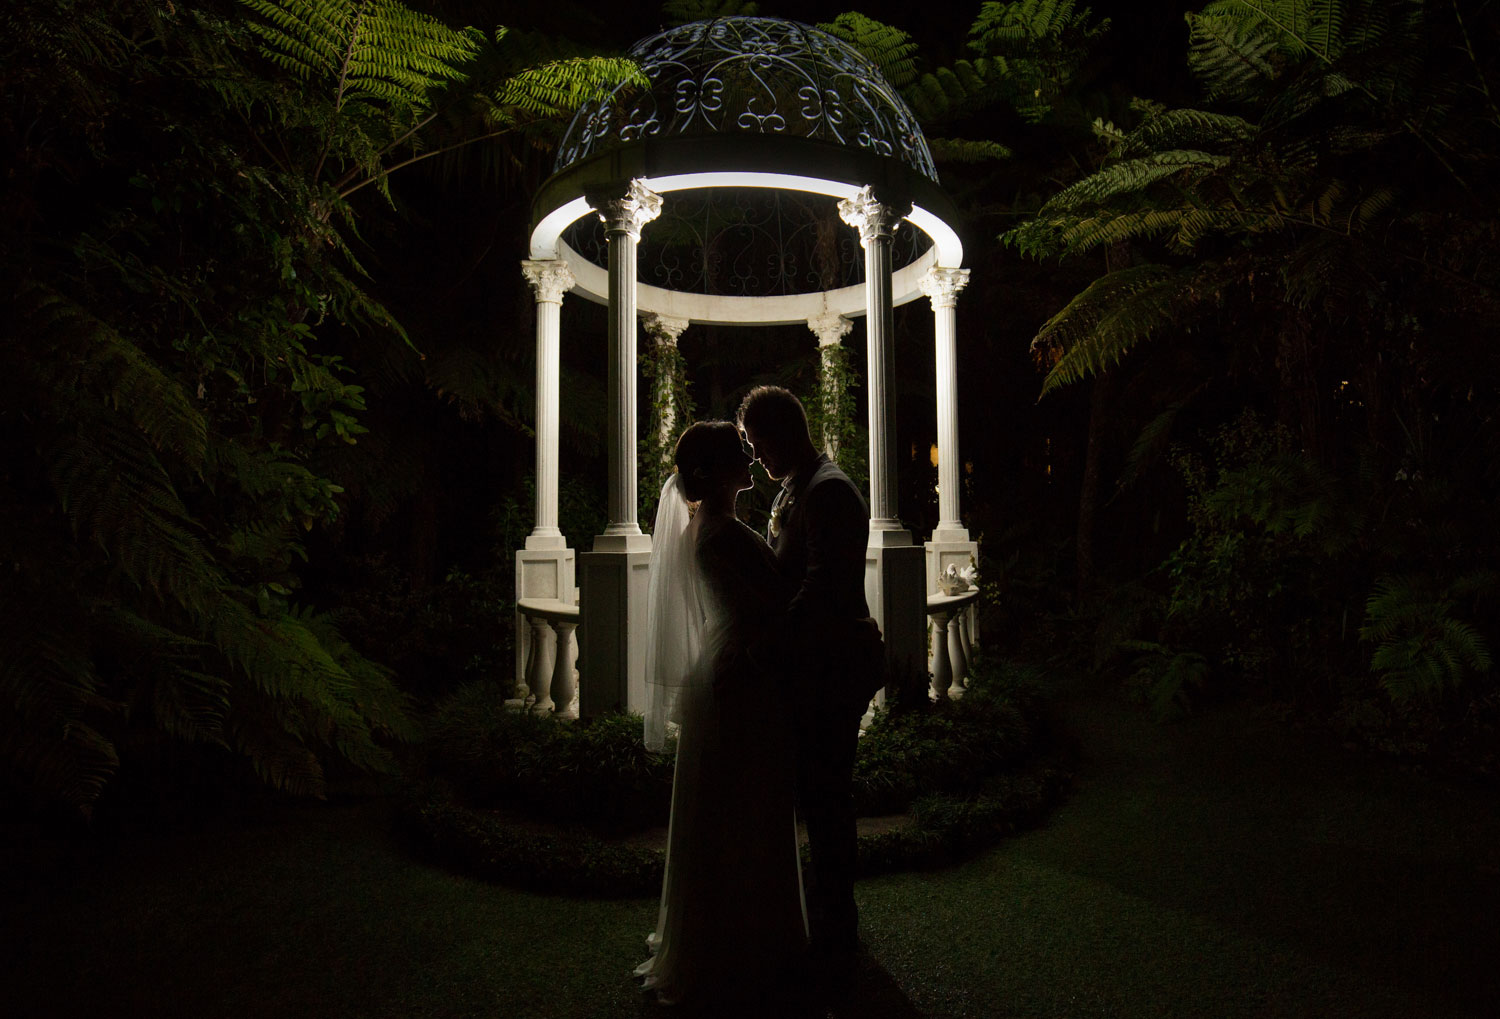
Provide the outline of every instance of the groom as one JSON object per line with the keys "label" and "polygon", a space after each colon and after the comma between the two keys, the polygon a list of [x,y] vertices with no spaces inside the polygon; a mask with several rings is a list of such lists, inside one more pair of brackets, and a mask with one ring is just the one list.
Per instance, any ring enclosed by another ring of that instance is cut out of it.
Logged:
{"label": "groom", "polygon": [[859,622],[869,615],[863,589],[870,516],[863,497],[844,473],[812,444],[804,408],[795,395],[780,387],[762,386],[750,390],[738,409],[738,422],[752,454],[782,487],[773,505],[768,536],[784,575],[795,587],[778,653],[791,662],[798,808],[807,826],[810,854],[806,889],[813,960],[830,967],[849,967],[858,948],[857,913],[853,892],[856,847],[853,770],[859,722],[880,676],[851,674],[871,670],[868,655],[852,644]]}

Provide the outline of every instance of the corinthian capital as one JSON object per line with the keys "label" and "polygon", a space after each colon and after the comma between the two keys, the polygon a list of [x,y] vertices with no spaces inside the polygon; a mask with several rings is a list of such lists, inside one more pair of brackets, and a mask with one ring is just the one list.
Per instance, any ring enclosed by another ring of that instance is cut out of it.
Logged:
{"label": "corinthian capital", "polygon": [[645,330],[659,343],[675,347],[681,335],[690,324],[690,320],[665,316],[652,312],[643,312],[640,317]]}
{"label": "corinthian capital", "polygon": [[642,227],[660,214],[662,197],[644,186],[639,179],[633,179],[629,184],[623,197],[614,191],[588,191],[585,197],[591,207],[595,209],[609,234],[625,233],[635,242],[639,241]]}
{"label": "corinthian capital", "polygon": [[538,260],[528,259],[521,262],[522,272],[533,290],[537,302],[560,304],[565,293],[575,285],[576,281],[566,262],[559,259],[550,259]]}
{"label": "corinthian capital", "polygon": [[951,308],[955,306],[958,293],[966,286],[970,275],[970,270],[965,268],[950,268],[933,266],[917,281],[921,292],[930,298],[933,309]]}
{"label": "corinthian capital", "polygon": [[839,202],[838,211],[843,221],[859,231],[862,245],[867,246],[874,239],[890,239],[895,228],[911,210],[910,202],[890,202],[877,198],[872,187],[863,187],[854,197]]}
{"label": "corinthian capital", "polygon": [[852,329],[852,321],[835,312],[826,312],[820,315],[809,318],[807,322],[809,329],[817,336],[820,348],[837,345]]}

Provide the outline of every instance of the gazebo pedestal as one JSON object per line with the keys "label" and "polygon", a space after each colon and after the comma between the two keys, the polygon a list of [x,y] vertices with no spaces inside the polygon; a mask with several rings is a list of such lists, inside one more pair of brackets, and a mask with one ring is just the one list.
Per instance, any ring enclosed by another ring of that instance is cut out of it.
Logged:
{"label": "gazebo pedestal", "polygon": [[[873,531],[866,555],[865,594],[872,615],[880,626],[885,643],[888,684],[886,693],[908,701],[917,696],[924,696],[928,684],[926,641],[927,618],[923,570],[924,553],[922,547],[911,544],[909,532]],[[907,544],[877,544],[877,539],[896,540],[905,535]]]}
{"label": "gazebo pedestal", "polygon": [[596,539],[596,550],[578,555],[578,572],[580,595],[580,624],[578,630],[580,673],[580,715],[587,717],[620,710],[642,710],[645,703],[645,637],[648,631],[647,615],[651,546],[649,536],[641,535],[621,549],[599,550],[603,537]]}

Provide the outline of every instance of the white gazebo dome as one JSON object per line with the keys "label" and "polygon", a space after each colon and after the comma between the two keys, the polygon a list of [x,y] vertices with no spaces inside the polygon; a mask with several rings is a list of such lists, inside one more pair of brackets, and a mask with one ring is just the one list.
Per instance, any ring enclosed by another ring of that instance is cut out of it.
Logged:
{"label": "white gazebo dome", "polygon": [[[901,263],[893,266],[892,303],[898,305],[921,296],[919,280],[931,266],[961,266],[962,254],[952,204],[939,187],[930,152],[912,111],[869,59],[831,34],[798,22],[758,17],[725,17],[683,25],[641,40],[628,51],[652,82],[645,92],[628,84],[578,111],[560,146],[555,172],[533,202],[532,259],[566,259],[576,276],[575,294],[606,303],[608,288],[603,237],[593,226],[587,192],[635,179],[653,193],[692,192],[664,205],[663,217],[694,211],[702,221],[711,206],[737,202],[741,210],[718,219],[774,222],[782,250],[804,271],[779,274],[779,285],[764,286],[764,273],[715,286],[707,273],[665,268],[653,277],[651,266],[680,266],[682,254],[647,251],[637,299],[640,311],[701,323],[790,325],[824,314],[862,315],[866,299],[862,281],[808,271],[812,259],[797,247],[797,231],[811,234],[810,204],[799,204],[798,195],[852,199],[864,188],[910,208],[894,249]],[[859,259],[844,260],[857,277]],[[764,189],[747,198],[744,189]]]}
{"label": "white gazebo dome", "polygon": [[640,139],[744,133],[811,139],[895,158],[934,182],[938,179],[926,142],[907,103],[891,88],[872,61],[845,42],[825,32],[797,22],[760,17],[724,17],[680,26],[638,41],[628,52],[653,84],[645,94],[633,95],[629,85],[578,111],[561,144],[553,171],[561,172],[603,148]]}

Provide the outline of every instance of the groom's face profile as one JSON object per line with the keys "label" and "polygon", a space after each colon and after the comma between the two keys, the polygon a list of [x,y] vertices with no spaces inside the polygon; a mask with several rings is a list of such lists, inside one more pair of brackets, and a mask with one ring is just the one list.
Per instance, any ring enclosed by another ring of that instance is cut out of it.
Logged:
{"label": "groom's face profile", "polygon": [[747,426],[742,430],[747,447],[747,452],[758,460],[766,472],[773,480],[780,481],[787,477],[789,465],[784,454],[768,436],[760,434]]}

